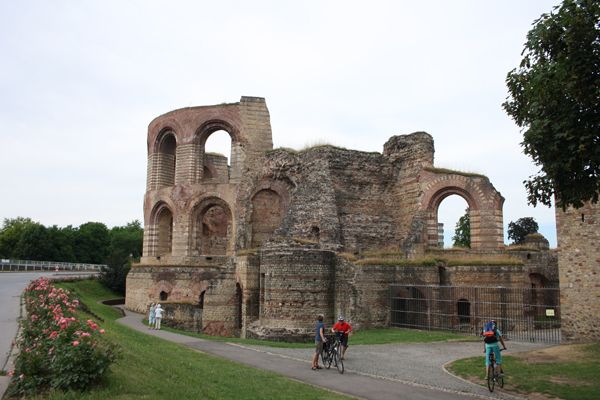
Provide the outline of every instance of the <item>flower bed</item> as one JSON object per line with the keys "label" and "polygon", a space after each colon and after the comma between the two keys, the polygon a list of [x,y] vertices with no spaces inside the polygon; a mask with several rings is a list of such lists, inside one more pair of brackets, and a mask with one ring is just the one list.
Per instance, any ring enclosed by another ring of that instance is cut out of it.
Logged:
{"label": "flower bed", "polygon": [[115,348],[101,336],[106,332],[92,320],[83,321],[77,318],[76,311],[79,307],[79,303],[69,291],[54,287],[47,278],[41,278],[30,283],[23,294],[28,317],[21,321],[21,334],[16,343],[20,351],[15,363],[15,370],[8,373],[12,378],[7,394],[14,396],[37,393],[52,388],[63,390],[83,390],[100,379],[108,369],[109,365],[116,359]]}

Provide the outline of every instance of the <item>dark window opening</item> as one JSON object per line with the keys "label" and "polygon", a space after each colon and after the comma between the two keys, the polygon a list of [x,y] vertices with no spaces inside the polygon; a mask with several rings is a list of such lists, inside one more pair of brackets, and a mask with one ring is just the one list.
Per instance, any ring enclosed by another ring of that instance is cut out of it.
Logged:
{"label": "dark window opening", "polygon": [[207,291],[203,290],[200,294],[199,297],[199,308],[202,309],[203,309],[204,305],[205,292]]}
{"label": "dark window opening", "polygon": [[168,297],[168,293],[164,291],[161,291],[159,297],[161,301],[166,301]]}
{"label": "dark window opening", "polygon": [[470,323],[470,303],[465,299],[460,299],[457,304],[457,310],[459,319],[459,323]]}

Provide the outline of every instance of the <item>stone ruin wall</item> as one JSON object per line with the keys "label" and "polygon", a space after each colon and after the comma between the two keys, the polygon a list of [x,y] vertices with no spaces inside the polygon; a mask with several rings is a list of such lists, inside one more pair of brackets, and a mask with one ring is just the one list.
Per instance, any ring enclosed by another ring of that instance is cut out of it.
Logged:
{"label": "stone ruin wall", "polygon": [[562,335],[564,341],[596,341],[600,340],[600,285],[600,202],[595,205],[588,203],[579,209],[568,208],[565,212],[557,206],[556,213],[558,245],[562,316]]}
{"label": "stone ruin wall", "polygon": [[[269,114],[263,98],[243,97],[239,103],[176,110],[159,117],[150,123],[148,137],[148,177],[144,208],[145,222],[144,253],[140,264],[133,267],[127,279],[127,308],[142,312],[163,292],[167,293],[165,322],[194,329],[200,326],[205,333],[228,336],[280,337],[310,333],[316,313],[324,313],[328,322],[340,313],[359,326],[384,326],[389,323],[389,284],[402,282],[440,284],[437,267],[358,266],[336,256],[336,251],[359,254],[367,250],[392,248],[401,250],[407,258],[423,255],[434,242],[432,228],[437,233],[437,206],[450,194],[464,196],[472,210],[474,247],[484,252],[494,252],[503,246],[502,217],[502,197],[485,177],[460,174],[433,168],[433,137],[423,132],[392,137],[384,146],[384,153],[372,153],[322,146],[298,152],[272,148]],[[462,270],[455,268],[447,270],[454,284],[493,284],[498,279],[515,284],[527,284],[527,270],[505,270],[483,266]],[[209,134],[221,128],[232,136],[231,166],[227,168],[224,157],[205,153],[203,146]],[[215,206],[224,211],[219,216],[206,211]],[[225,226],[212,232],[212,224]],[[204,237],[204,229],[214,233]]]}

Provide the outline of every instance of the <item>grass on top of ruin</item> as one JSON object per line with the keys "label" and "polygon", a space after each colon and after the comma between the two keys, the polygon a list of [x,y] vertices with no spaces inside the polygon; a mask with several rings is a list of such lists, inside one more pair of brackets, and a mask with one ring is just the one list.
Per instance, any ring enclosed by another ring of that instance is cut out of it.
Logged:
{"label": "grass on top of ruin", "polygon": [[181,345],[139,332],[115,322],[122,315],[114,308],[98,303],[98,301],[120,297],[107,290],[96,281],[83,281],[55,284],[76,293],[77,297],[89,307],[90,311],[104,319],[102,325],[106,330],[106,338],[120,346],[121,352],[120,358],[111,367],[109,372],[102,383],[84,392],[67,392],[51,391],[42,396],[31,398],[56,400],[77,399],[92,400],[117,399],[130,400],[137,399],[223,399],[293,399],[306,400],[318,398],[349,399],[347,397],[292,380],[273,373],[249,367],[217,357],[194,351]]}
{"label": "grass on top of ruin", "polygon": [[[536,398],[552,398],[585,400],[598,399],[600,391],[600,381],[597,376],[600,369],[600,342],[592,344],[582,345],[563,345],[511,355],[503,352],[503,360],[505,375],[505,387],[501,390],[528,395],[531,399],[534,393],[541,393]],[[478,384],[485,385],[484,357],[482,356],[455,361],[447,367],[452,373]]]}

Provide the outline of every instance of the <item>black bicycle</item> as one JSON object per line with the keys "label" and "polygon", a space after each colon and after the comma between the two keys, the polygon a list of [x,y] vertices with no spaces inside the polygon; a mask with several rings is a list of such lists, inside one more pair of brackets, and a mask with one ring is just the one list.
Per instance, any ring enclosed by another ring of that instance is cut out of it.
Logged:
{"label": "black bicycle", "polygon": [[[490,392],[493,392],[497,383],[502,389],[504,385],[504,377],[502,372],[500,372],[500,367],[497,365],[494,351],[492,350],[489,355],[489,363],[487,373],[487,385]],[[501,348],[500,351],[504,351]]]}
{"label": "black bicycle", "polygon": [[333,363],[341,375],[344,371],[344,366],[342,358],[342,351],[341,338],[342,332],[336,332],[335,336],[327,336],[327,342],[324,343],[323,349],[321,353],[321,358],[324,366],[329,369]]}

